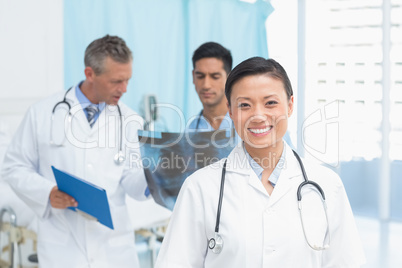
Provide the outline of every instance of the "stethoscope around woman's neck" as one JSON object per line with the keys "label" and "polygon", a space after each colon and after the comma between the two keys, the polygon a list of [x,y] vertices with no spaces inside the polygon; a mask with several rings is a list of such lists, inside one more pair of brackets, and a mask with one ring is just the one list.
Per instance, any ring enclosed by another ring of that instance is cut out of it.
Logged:
{"label": "stethoscope around woman's neck", "polygon": [[[329,225],[324,191],[322,189],[317,183],[309,180],[308,179],[304,166],[298,154],[293,150],[292,150],[300,166],[304,180],[298,187],[297,192],[297,196],[299,212],[302,227],[305,239],[308,245],[314,250],[324,250],[329,248],[330,240]],[[301,192],[303,187],[309,184],[316,188],[320,194],[324,208],[327,225],[324,242],[325,243],[322,245],[311,244],[307,237],[304,224],[302,213],[302,207],[301,203],[302,197]],[[225,179],[227,159],[226,159],[223,166],[222,172],[219,198],[217,210],[216,222],[214,236],[208,240],[208,248],[212,250],[212,252],[217,254],[221,252],[223,248],[223,239],[219,232],[220,219],[224,190]]]}
{"label": "stethoscope around woman's neck", "polygon": [[[64,137],[63,141],[59,144],[58,144],[54,141],[52,133],[53,127],[54,116],[56,109],[59,105],[63,104],[67,105],[68,109],[68,122],[71,126],[72,122],[71,105],[67,100],[67,95],[71,90],[74,87],[70,87],[66,92],[62,101],[56,103],[52,110],[51,124],[50,143],[51,145],[60,147],[63,146],[66,137]],[[118,104],[116,105],[118,110],[120,123],[120,133],[119,146],[118,151],[114,157],[114,161],[116,165],[120,165],[124,163],[126,158],[122,150],[122,144],[123,122],[121,110]]]}

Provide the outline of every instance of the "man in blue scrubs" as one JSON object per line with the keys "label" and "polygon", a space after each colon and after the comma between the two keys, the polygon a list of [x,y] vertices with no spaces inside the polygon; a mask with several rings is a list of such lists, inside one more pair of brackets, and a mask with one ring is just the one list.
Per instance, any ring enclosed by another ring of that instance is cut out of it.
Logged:
{"label": "man in blue scrubs", "polygon": [[[203,106],[203,110],[196,116],[192,120],[186,129],[189,131],[210,131],[226,129],[234,129],[232,120],[229,116],[227,104],[227,100],[225,96],[225,86],[226,80],[232,68],[233,59],[230,51],[218,43],[212,42],[206,42],[196,49],[192,57],[193,67],[192,76],[196,91]],[[285,141],[293,148],[293,145],[287,132],[284,137]],[[236,132],[235,137],[235,143],[239,142],[239,138]]]}
{"label": "man in blue scrubs", "polygon": [[195,51],[192,58],[193,66],[193,83],[195,86],[196,91],[203,106],[203,110],[191,122],[188,127],[188,130],[193,131],[209,131],[232,128],[232,121],[228,114],[227,101],[225,95],[225,85],[227,77],[232,68],[232,57],[230,51],[219,44],[214,42],[208,42],[203,44],[198,48]]}

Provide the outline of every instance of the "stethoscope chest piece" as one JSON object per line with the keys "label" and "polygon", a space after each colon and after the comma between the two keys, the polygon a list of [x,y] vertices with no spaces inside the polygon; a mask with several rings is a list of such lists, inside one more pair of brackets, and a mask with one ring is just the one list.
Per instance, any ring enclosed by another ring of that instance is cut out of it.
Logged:
{"label": "stethoscope chest piece", "polygon": [[122,165],[125,161],[125,157],[122,151],[119,150],[118,154],[117,152],[114,158],[115,163],[118,165]]}
{"label": "stethoscope chest piece", "polygon": [[217,233],[215,233],[214,237],[210,239],[209,238],[208,245],[209,249],[211,249],[213,253],[218,254],[222,251],[223,245],[223,240],[221,236]]}

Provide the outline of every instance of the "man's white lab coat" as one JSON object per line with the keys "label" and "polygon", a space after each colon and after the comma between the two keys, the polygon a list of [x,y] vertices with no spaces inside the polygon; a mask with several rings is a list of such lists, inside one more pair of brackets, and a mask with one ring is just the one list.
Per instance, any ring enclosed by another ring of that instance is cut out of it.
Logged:
{"label": "man's white lab coat", "polygon": [[[142,169],[138,167],[139,156],[137,130],[142,128],[143,120],[125,105],[120,104],[123,120],[123,151],[126,156],[126,162],[122,165],[115,165],[114,156],[118,151],[120,139],[120,122],[116,106],[106,106],[91,129],[83,110],[75,95],[75,87],[65,96],[71,107],[72,121],[65,120],[67,105],[62,104],[57,107],[56,116],[52,127],[51,116],[55,104],[63,99],[64,92],[52,96],[33,105],[28,111],[10,145],[5,157],[2,173],[3,179],[7,181],[17,194],[35,213],[39,217],[38,246],[39,262],[41,267],[64,267],[68,268],[79,267],[139,267],[138,258],[135,251],[134,232],[131,226],[125,202],[125,193],[138,200],[145,199],[146,180]],[[97,222],[88,220],[69,209],[56,209],[51,207],[49,201],[50,190],[56,185],[51,165],[106,189],[114,227],[114,231]],[[50,146],[51,137],[59,143],[66,134],[64,146]]]}

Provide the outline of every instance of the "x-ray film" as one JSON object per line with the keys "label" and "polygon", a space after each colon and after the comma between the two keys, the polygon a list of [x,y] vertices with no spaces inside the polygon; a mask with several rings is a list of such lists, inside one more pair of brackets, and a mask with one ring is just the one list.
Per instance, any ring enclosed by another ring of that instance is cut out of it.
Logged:
{"label": "x-ray film", "polygon": [[173,210],[179,191],[185,179],[195,171],[228,156],[236,144],[234,129],[228,129],[209,132],[196,132],[174,133],[139,131],[139,136],[141,155],[141,159],[150,192],[157,203],[171,210]]}

